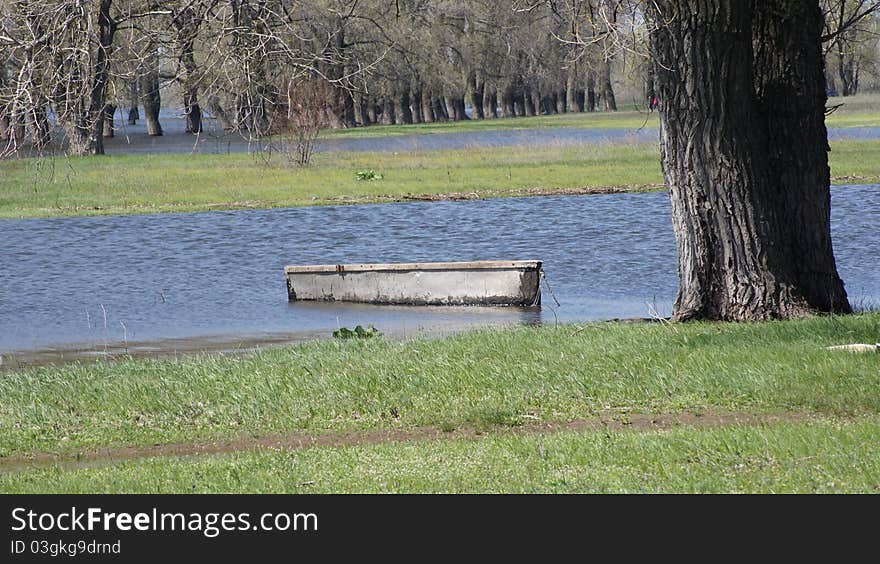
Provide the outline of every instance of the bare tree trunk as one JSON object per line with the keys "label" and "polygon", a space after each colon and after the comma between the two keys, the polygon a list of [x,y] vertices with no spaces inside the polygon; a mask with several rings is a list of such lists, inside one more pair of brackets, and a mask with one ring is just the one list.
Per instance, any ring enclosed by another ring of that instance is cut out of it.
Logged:
{"label": "bare tree trunk", "polygon": [[498,98],[498,94],[495,88],[484,87],[484,90],[483,101],[482,101],[484,116],[493,119],[498,119],[498,106],[497,102]]}
{"label": "bare tree trunk", "polygon": [[435,122],[445,122],[449,121],[449,115],[442,97],[438,96],[434,98],[434,114]]}
{"label": "bare tree trunk", "polygon": [[147,63],[148,67],[145,72],[141,77],[140,90],[147,128],[148,135],[153,136],[163,136],[163,131],[159,119],[159,115],[161,108],[160,85],[159,80],[159,65],[158,54],[154,48],[151,48],[147,58]]}
{"label": "bare tree trunk", "polygon": [[746,7],[738,0],[662,0],[656,4],[663,14],[664,24],[650,34],[662,107],[662,161],[672,200],[674,228],[678,244],[680,286],[674,313],[676,319],[752,320],[800,317],[813,311],[846,312],[851,310],[832,255],[830,227],[830,201],[827,135],[824,123],[825,87],[820,37],[823,19],[817,2],[757,1]]}
{"label": "bare tree trunk", "polygon": [[7,142],[10,138],[10,123],[9,116],[5,112],[5,107],[0,110],[0,141]]}
{"label": "bare tree trunk", "polygon": [[224,131],[231,131],[235,129],[234,123],[229,119],[228,115],[221,105],[217,97],[210,97],[209,103],[209,107],[212,114],[219,122]]}
{"label": "bare tree trunk", "polygon": [[412,119],[413,123],[418,124],[424,122],[423,113],[423,109],[422,92],[420,88],[411,88],[411,101]]}
{"label": "bare tree trunk", "polygon": [[508,118],[516,117],[515,96],[514,88],[511,86],[507,86],[503,91],[501,97],[502,117]]}
{"label": "bare tree trunk", "polygon": [[197,80],[197,68],[195,62],[191,43],[184,54],[184,62],[187,74],[184,90],[184,107],[186,119],[186,133],[198,134],[202,132],[202,111],[199,102],[199,92]]}
{"label": "bare tree trunk", "polygon": [[202,112],[199,102],[199,86],[200,78],[194,52],[194,43],[198,34],[200,21],[191,5],[181,10],[173,20],[176,30],[176,42],[178,46],[180,61],[185,71],[185,76],[182,84],[184,108],[186,123],[185,131],[189,133],[198,134],[202,132]]}
{"label": "bare tree trunk", "polygon": [[602,61],[600,68],[600,81],[601,98],[604,104],[604,111],[617,111],[617,107],[615,95],[613,89],[611,78],[611,60]]}
{"label": "bare tree trunk", "polygon": [[484,119],[485,115],[483,107],[484,94],[485,90],[485,85],[477,76],[475,72],[470,74],[469,86],[473,118],[476,119]]}
{"label": "bare tree trunk", "polygon": [[566,91],[566,111],[571,113],[575,112],[579,113],[584,111],[583,104],[583,97],[580,90],[577,87],[577,75],[578,75],[576,63],[572,63],[567,76]]}
{"label": "bare tree trunk", "polygon": [[433,94],[429,89],[424,89],[422,97],[422,115],[424,123],[433,123],[435,120],[435,115],[433,101]]}
{"label": "bare tree trunk", "polygon": [[372,125],[380,122],[381,116],[381,110],[375,100],[371,99],[370,101],[366,103],[366,118],[368,123]]}
{"label": "bare tree trunk", "polygon": [[129,109],[127,119],[128,125],[136,125],[137,121],[140,117],[138,107],[139,102],[138,85],[138,80],[134,79],[129,82]]}
{"label": "bare tree trunk", "polygon": [[858,66],[854,56],[848,50],[844,41],[839,37],[836,42],[836,51],[838,63],[837,69],[840,86],[839,92],[841,96],[847,97],[857,94],[858,90]]}
{"label": "bare tree trunk", "polygon": [[109,103],[105,105],[103,123],[103,129],[102,136],[105,138],[113,138],[115,135],[115,127],[114,118],[116,110],[116,106]]}
{"label": "bare tree trunk", "polygon": [[596,92],[596,81],[594,72],[590,70],[587,77],[586,84],[586,101],[585,105],[586,111],[591,113],[598,111],[598,104]]}
{"label": "bare tree trunk", "polygon": [[110,53],[116,29],[116,24],[110,16],[110,10],[113,0],[101,0],[99,5],[98,22],[98,43],[94,66],[94,75],[90,94],[89,113],[94,121],[89,137],[90,150],[92,154],[99,155],[104,154],[104,124],[106,116],[106,93],[110,79]]}
{"label": "bare tree trunk", "polygon": [[453,121],[466,121],[470,119],[467,115],[465,101],[463,96],[455,96],[447,99],[447,103],[451,108],[453,113],[452,117]]}
{"label": "bare tree trunk", "polygon": [[[0,141],[5,142],[9,140],[10,134],[10,121],[11,101],[9,101],[4,98],[0,98]],[[6,74],[6,69],[0,64],[0,93],[5,88],[7,83]],[[0,153],[2,153],[2,148],[0,148]]]}
{"label": "bare tree trunk", "polygon": [[381,123],[384,125],[394,125],[396,122],[396,115],[393,100],[389,97],[385,97],[382,103],[382,114]]}
{"label": "bare tree trunk", "polygon": [[541,106],[541,98],[540,93],[536,91],[532,91],[531,96],[531,102],[534,109],[534,115],[539,115],[542,113]]}
{"label": "bare tree trunk", "polygon": [[9,113],[6,119],[7,123],[6,132],[6,149],[14,151],[20,149],[26,141],[26,120],[24,115],[20,112],[16,113],[10,109]]}
{"label": "bare tree trunk", "polygon": [[528,89],[523,89],[523,96],[522,94],[523,103],[524,115],[528,117],[535,116],[537,110],[533,99],[531,93]]}
{"label": "bare tree trunk", "polygon": [[394,97],[395,113],[395,123],[399,125],[409,124],[413,124],[413,117],[410,103],[409,86],[405,85]]}

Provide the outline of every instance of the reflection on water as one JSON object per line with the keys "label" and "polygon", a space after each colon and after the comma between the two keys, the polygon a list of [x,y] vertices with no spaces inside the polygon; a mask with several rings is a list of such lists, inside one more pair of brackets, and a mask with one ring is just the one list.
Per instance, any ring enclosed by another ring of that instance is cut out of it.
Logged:
{"label": "reflection on water", "polygon": [[[338,327],[373,324],[384,332],[403,336],[475,326],[633,317],[669,314],[677,283],[675,248],[666,193],[565,196],[465,202],[442,202],[136,216],[14,220],[0,221],[0,351],[214,336],[220,340],[257,339],[264,335],[325,335]],[[334,304],[288,303],[283,268],[289,264],[497,260],[541,259],[560,307],[545,289],[542,311],[498,308],[417,308]],[[880,244],[880,186],[834,188],[833,193],[834,238],[839,268],[855,304],[880,303]]]}

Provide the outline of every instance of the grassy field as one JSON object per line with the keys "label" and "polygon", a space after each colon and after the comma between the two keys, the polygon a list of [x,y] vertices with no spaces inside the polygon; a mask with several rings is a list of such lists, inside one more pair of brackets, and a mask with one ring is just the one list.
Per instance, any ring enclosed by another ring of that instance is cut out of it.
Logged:
{"label": "grassy field", "polygon": [[[409,125],[373,126],[366,128],[327,130],[322,136],[329,138],[371,138],[406,135],[511,130],[522,130],[542,128],[615,129],[638,129],[644,127],[659,128],[659,114],[638,110],[630,104],[613,113],[585,113],[542,116]],[[827,104],[829,108],[836,108],[826,119],[827,127],[880,127],[880,94],[863,94],[852,98],[830,98]]]}
{"label": "grassy field", "polygon": [[857,492],[876,493],[880,490],[880,461],[875,448],[880,440],[880,419],[868,418],[857,422],[822,421],[703,430],[681,429],[657,432],[565,432],[547,436],[491,435],[476,439],[383,444],[340,448],[317,448],[298,451],[272,450],[184,459],[131,461],[108,467],[67,470],[56,467],[0,475],[0,491],[38,493],[262,493],[736,493]]}
{"label": "grassy field", "polygon": [[[832,470],[842,451],[869,466],[870,473],[859,478],[876,480],[877,462],[844,445],[877,435],[880,406],[880,355],[824,351],[828,344],[880,341],[880,314],[868,313],[855,316],[760,324],[602,324],[473,332],[446,338],[398,342],[383,340],[315,343],[236,356],[213,355],[182,360],[139,360],[28,370],[3,374],[0,380],[0,468],[53,454],[73,460],[109,449],[238,440],[245,450],[250,441],[293,433],[305,440],[347,433],[415,430],[454,433],[465,428],[486,434],[483,440],[459,445],[438,444],[435,449],[449,449],[451,462],[463,478],[473,474],[454,460],[470,450],[503,449],[509,444],[526,445],[535,438],[505,436],[511,430],[549,422],[563,423],[602,415],[624,423],[636,414],[769,413],[805,414],[810,420],[759,426],[763,432],[695,430],[622,438],[616,448],[626,452],[626,441],[648,441],[656,464],[694,454],[687,445],[693,440],[713,452],[741,442],[753,450],[769,449],[762,432],[774,437],[775,449],[790,456],[816,442],[815,435],[839,449],[814,454]],[[104,487],[125,489],[142,480],[145,487],[189,488],[188,476],[201,475],[207,490],[231,488],[222,478],[240,464],[283,476],[292,455],[278,452],[258,455],[217,455],[201,461],[132,462]],[[59,488],[92,488],[92,474],[111,480],[113,469],[70,472],[60,467],[48,470],[16,470],[0,477],[0,488],[13,490],[33,488],[48,475]],[[394,463],[397,451],[379,444],[319,449],[312,454],[316,467],[335,457],[355,457],[352,448]],[[439,490],[516,489],[518,479],[475,475],[460,484],[438,481]],[[415,466],[412,481],[399,484],[402,491],[431,480],[426,455],[436,447],[414,445],[403,450]],[[604,434],[586,430],[555,438],[561,450],[600,448]],[[374,489],[377,484],[344,477],[352,470],[342,464],[323,469],[337,476],[326,483],[329,490]],[[676,475],[655,484],[658,489],[682,487],[687,475]],[[692,464],[711,474],[714,463],[711,456]],[[596,461],[596,471],[615,468],[612,458]],[[638,483],[625,481],[608,488],[638,488]],[[521,487],[550,488],[542,479]],[[514,472],[516,453],[504,465]],[[728,487],[721,475],[715,486]],[[231,489],[250,488],[247,481]],[[172,452],[187,453],[185,445]],[[809,480],[812,470],[798,479]],[[530,459],[523,464],[544,464]]]}
{"label": "grassy field", "polygon": [[[663,189],[657,144],[612,144],[608,145],[570,145],[418,152],[333,153],[317,154],[312,165],[306,168],[290,167],[280,155],[266,163],[262,157],[243,155],[171,155],[98,157],[71,159],[27,159],[0,162],[0,218],[68,216],[302,206],[329,204],[383,202],[428,197],[454,197],[485,198],[571,191],[616,189],[638,191]],[[832,143],[832,172],[837,183],[872,183],[880,181],[880,141],[844,141]],[[382,175],[382,180],[358,181],[356,172],[370,169]]]}

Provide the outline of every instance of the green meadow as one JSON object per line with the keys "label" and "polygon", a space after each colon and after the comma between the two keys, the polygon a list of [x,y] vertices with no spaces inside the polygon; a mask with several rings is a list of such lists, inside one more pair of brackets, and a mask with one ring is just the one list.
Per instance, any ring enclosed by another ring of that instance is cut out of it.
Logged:
{"label": "green meadow", "polygon": [[[4,372],[0,383],[0,490],[26,491],[41,487],[67,491],[287,491],[300,479],[321,484],[318,491],[416,491],[433,482],[429,491],[813,491],[865,491],[878,486],[878,458],[865,450],[880,433],[880,354],[856,354],[824,349],[833,344],[880,341],[880,313],[753,324],[604,323],[469,332],[439,339],[325,341],[240,355],[207,355],[175,360],[136,359]],[[626,429],[627,421],[639,414],[709,416],[716,414],[781,414],[782,420],[712,428]],[[622,430],[588,429],[549,434],[542,426],[605,417],[624,425]],[[315,449],[261,448],[292,434],[302,442],[317,441]],[[127,450],[172,447],[162,457],[126,459]],[[225,440],[231,452],[198,456],[199,451]],[[405,434],[393,444],[375,438],[375,433],[398,433]],[[571,481],[562,481],[547,457],[571,474]],[[481,458],[494,461],[475,472]],[[654,479],[640,479],[642,468]],[[555,446],[538,449],[536,441]]]}

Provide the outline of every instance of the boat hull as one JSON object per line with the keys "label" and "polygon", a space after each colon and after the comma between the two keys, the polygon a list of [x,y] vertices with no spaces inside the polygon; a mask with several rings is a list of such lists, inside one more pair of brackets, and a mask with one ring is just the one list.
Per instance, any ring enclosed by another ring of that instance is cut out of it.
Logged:
{"label": "boat hull", "polygon": [[541,261],[482,261],[462,263],[432,263],[290,266],[286,268],[288,296],[291,301],[332,301],[397,305],[426,305],[463,306],[467,305],[532,307],[540,305],[542,265]]}

